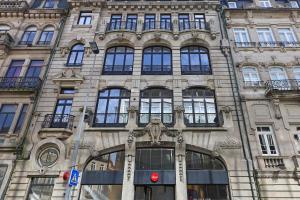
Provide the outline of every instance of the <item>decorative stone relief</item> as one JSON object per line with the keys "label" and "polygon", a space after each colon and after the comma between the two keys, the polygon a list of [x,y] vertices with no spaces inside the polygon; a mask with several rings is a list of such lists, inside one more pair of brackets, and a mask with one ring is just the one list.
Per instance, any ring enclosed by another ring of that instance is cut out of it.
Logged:
{"label": "decorative stone relief", "polygon": [[69,47],[61,47],[60,50],[61,56],[64,57],[66,57],[64,56],[70,52],[70,51]]}
{"label": "decorative stone relief", "polygon": [[78,86],[83,82],[84,78],[81,74],[77,73],[74,69],[65,69],[60,73],[54,76],[54,78],[52,79],[55,84],[59,87],[65,83],[71,84],[75,86],[75,89],[78,89]]}
{"label": "decorative stone relief", "polygon": [[178,156],[179,170],[178,170],[180,181],[183,182],[184,171],[183,168],[183,163],[184,155],[180,154]]}
{"label": "decorative stone relief", "polygon": [[236,138],[233,136],[226,136],[226,138],[221,142],[217,142],[214,147],[214,151],[218,153],[220,153],[224,150],[222,149],[240,149],[241,147],[241,141],[237,138]]}
{"label": "decorative stone relief", "polygon": [[129,154],[127,156],[127,163],[128,161],[127,166],[127,180],[130,180],[132,171],[132,158],[133,156]]}
{"label": "decorative stone relief", "polygon": [[280,99],[276,98],[272,100],[274,106],[275,118],[277,119],[281,119],[282,115],[281,114],[279,103],[279,100]]}

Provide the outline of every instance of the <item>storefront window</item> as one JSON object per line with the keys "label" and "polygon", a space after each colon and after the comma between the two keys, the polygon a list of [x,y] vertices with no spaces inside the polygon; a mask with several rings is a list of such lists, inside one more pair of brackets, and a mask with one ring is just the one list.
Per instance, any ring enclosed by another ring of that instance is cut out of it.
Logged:
{"label": "storefront window", "polygon": [[80,199],[85,200],[121,200],[122,198],[122,185],[86,185],[82,186],[82,194]]}
{"label": "storefront window", "polygon": [[115,152],[103,155],[100,156],[96,158],[91,162],[87,165],[86,170],[89,171],[104,171],[108,170],[109,171],[113,171],[118,170],[123,171],[124,165],[125,156],[125,152],[123,151],[118,151],[120,152]]}
{"label": "storefront window", "polygon": [[226,200],[227,198],[227,185],[187,185],[188,200],[200,200],[207,199],[222,200]]}

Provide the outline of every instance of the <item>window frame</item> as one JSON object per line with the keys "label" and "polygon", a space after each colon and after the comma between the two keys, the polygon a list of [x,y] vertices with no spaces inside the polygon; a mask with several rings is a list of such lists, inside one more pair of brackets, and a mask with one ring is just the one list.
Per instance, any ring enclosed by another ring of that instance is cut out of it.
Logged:
{"label": "window frame", "polygon": [[[186,101],[183,100],[188,99],[192,100],[190,101],[188,101],[192,103],[192,113],[187,113],[191,115],[192,114],[193,119],[193,123],[189,123],[185,116],[186,114],[185,112],[184,115],[184,124],[188,127],[215,127],[219,126],[219,120],[217,104],[215,92],[216,91],[212,90],[204,88],[188,88],[182,91],[182,100],[183,106],[185,109],[184,104]],[[194,102],[195,104],[195,98],[203,98],[204,109],[204,113],[195,113],[195,107]],[[211,99],[211,97],[214,101],[213,104],[214,102],[215,113],[208,113],[207,110],[208,108],[207,104],[206,99]],[[198,90],[203,92],[203,95],[198,97],[193,94],[193,95],[188,97],[184,95],[184,92],[189,90],[193,93],[194,93],[193,90]],[[195,118],[196,114],[200,115],[203,114],[205,115],[205,123],[196,123],[195,121],[196,117]],[[209,123],[208,120],[208,115],[210,114],[215,114],[215,116],[216,122],[212,123]],[[214,97],[206,96],[206,92],[212,92]]]}
{"label": "window frame", "polygon": [[146,13],[144,16],[144,23],[143,30],[151,30],[156,29],[156,14],[154,13]]}
{"label": "window frame", "polygon": [[[164,46],[150,46],[145,48],[144,47],[142,54],[142,64],[141,75],[172,75],[173,73],[173,60],[172,49],[168,47]],[[161,69],[160,71],[153,71],[153,66],[159,66],[157,65],[153,65],[153,56],[157,54],[159,54],[161,57],[161,65],[159,65]],[[168,71],[164,71],[166,65],[164,65],[164,55],[170,55],[170,70]],[[144,65],[145,55],[151,55],[151,64],[149,65]],[[154,52],[154,48],[156,48],[159,47],[161,51],[159,52],[161,53],[156,53]],[[148,66],[152,69],[150,71],[146,71],[144,70],[144,66]],[[145,54],[145,52],[147,49],[151,49],[151,53],[147,53]],[[169,52],[164,52],[165,49],[168,49]]]}
{"label": "window frame", "polygon": [[[277,28],[278,33],[281,43],[286,44],[287,42],[287,45],[295,43],[297,43],[297,40],[296,35],[295,35],[293,30],[291,29],[293,28],[285,27],[279,27],[281,28]],[[288,33],[289,34],[293,35],[292,36],[292,41],[289,41]],[[282,39],[281,34],[285,35],[284,36],[284,42]]]}
{"label": "window frame", "polygon": [[[31,27],[27,27],[25,31],[24,31],[20,41],[19,44],[22,45],[33,45],[36,35],[37,31],[37,27],[33,26],[29,26]],[[26,40],[23,39],[25,39],[25,35],[28,35]],[[36,29],[34,30],[29,30],[31,29]],[[32,37],[32,40],[29,39]]]}
{"label": "window frame", "polygon": [[181,31],[190,30],[191,28],[191,23],[190,14],[188,13],[179,13],[178,16],[178,25],[179,29],[178,27],[179,31]]}
{"label": "window frame", "polygon": [[131,31],[136,31],[137,29],[138,18],[137,14],[127,14],[126,19],[126,24],[125,29]]}
{"label": "window frame", "polygon": [[29,104],[23,104],[21,110],[20,110],[18,118],[16,124],[14,128],[14,133],[20,133],[22,131],[22,127],[23,127],[26,120],[27,113],[29,112]]}
{"label": "window frame", "polygon": [[[37,44],[40,45],[50,45],[52,41],[54,34],[54,29],[53,27],[47,27],[45,28],[44,28],[40,35],[39,39]],[[45,35],[45,40],[41,41],[43,40],[41,40],[44,35]],[[52,28],[53,30],[47,30],[47,28],[50,28],[48,29]]]}
{"label": "window frame", "polygon": [[236,1],[228,1],[227,5],[228,3],[228,8],[232,9],[236,9],[237,8],[237,4]]}
{"label": "window frame", "polygon": [[272,4],[271,4],[270,0],[259,0],[259,6],[262,8],[272,8]]}
{"label": "window frame", "polygon": [[[260,145],[260,151],[263,156],[279,156],[279,152],[277,143],[274,131],[273,130],[272,126],[266,125],[260,125],[256,127],[256,131],[259,145]],[[274,154],[271,153],[270,146],[267,136],[270,135],[271,135],[271,138],[274,144],[274,148],[276,153]],[[263,144],[262,144],[260,139],[260,135],[262,135],[263,138],[265,143],[265,146],[267,153],[263,153],[263,149],[262,148]],[[268,127],[269,129],[269,131],[258,131],[258,128],[262,128],[264,127]]]}
{"label": "window frame", "polygon": [[299,8],[299,4],[298,1],[294,0],[290,1],[289,0],[289,4],[291,8]]}
{"label": "window frame", "polygon": [[[189,45],[191,46],[186,46],[181,48],[180,51],[180,60],[181,74],[184,75],[212,75],[212,72],[211,63],[209,50],[205,47],[196,45]],[[194,54],[198,54],[200,63],[199,68],[200,66],[200,70],[199,71],[195,71],[191,70],[192,66],[194,66],[195,65],[191,65],[191,55],[193,55]],[[188,71],[184,71],[183,69],[182,60],[182,55],[184,54],[188,54],[188,60],[189,64],[183,66],[187,66],[189,69]],[[208,70],[203,70],[204,66],[201,63],[201,56],[202,54],[206,54],[207,56],[208,66]],[[194,53],[189,51],[191,47],[196,47],[198,48],[198,52]],[[185,48],[189,49],[187,53],[181,51]],[[205,52],[199,52],[203,50],[205,50]]]}
{"label": "window frame", "polygon": [[[134,48],[132,48],[128,46],[114,46],[116,47],[111,47],[106,50],[105,52],[105,56],[103,64],[102,73],[102,75],[131,75],[133,71],[134,63],[134,58],[135,52]],[[123,70],[121,71],[114,71],[113,69],[117,66],[115,65],[116,57],[119,53],[120,54],[124,55],[124,59],[122,67]],[[114,55],[113,56],[113,65],[110,66],[112,67],[112,71],[106,71],[105,69],[107,65],[106,64],[108,54]],[[126,64],[127,55],[131,55],[133,56],[131,68],[131,71],[124,71],[127,65]],[[120,48],[125,48],[125,52],[118,52],[117,49]],[[112,50],[110,49],[114,49],[114,52],[112,53],[107,51]],[[132,52],[127,52],[129,48],[130,50],[131,48]]]}
{"label": "window frame", "polygon": [[[77,23],[77,25],[83,25],[81,26],[87,25],[85,26],[91,25],[92,21],[92,11],[80,11]],[[91,15],[86,15],[86,16],[82,14],[89,14]],[[81,19],[83,19],[83,23],[81,23]],[[89,23],[85,23],[88,21],[89,19]]]}
{"label": "window frame", "polygon": [[[174,123],[175,118],[174,111],[174,97],[173,90],[170,90],[166,88],[159,88],[153,87],[155,88],[148,88],[140,91],[139,105],[138,124],[139,126],[144,127],[151,122],[152,106],[152,99],[160,99],[160,113],[153,113],[156,114],[160,114],[160,121],[166,126],[172,126],[175,122]],[[164,96],[156,97],[152,95],[150,96],[152,97],[144,97],[142,96],[143,92],[147,91],[148,90],[151,92],[150,90],[154,90],[167,91],[171,93],[172,94],[171,97],[162,97]],[[164,113],[163,110],[164,106],[163,105],[164,101],[163,100],[166,99],[171,99],[171,113]],[[142,105],[142,99],[148,99],[149,101],[149,105],[148,112],[146,113],[141,113]],[[170,123],[164,123],[163,119],[163,115],[165,114],[171,114],[172,116],[172,122]],[[141,123],[141,114],[147,114],[149,115],[149,119],[148,122],[144,123]]]}
{"label": "window frame", "polygon": [[[27,194],[27,198],[25,198],[29,200],[30,194],[32,193],[30,193],[32,189],[33,186],[52,186],[52,190],[50,198],[51,197],[52,197],[54,189],[56,177],[54,176],[33,176],[32,178],[31,176],[29,188]],[[50,184],[33,184],[33,179],[41,179],[43,178],[49,178],[53,179],[52,183]]]}
{"label": "window frame", "polygon": [[[56,7],[55,6],[56,1],[54,0],[45,0],[43,7],[44,8],[48,9]],[[48,3],[52,6],[47,6],[47,4]]]}
{"label": "window frame", "polygon": [[[114,88],[107,88],[99,91],[98,94],[96,105],[95,113],[93,121],[93,127],[124,127],[127,125],[129,116],[129,112],[127,110],[127,113],[120,113],[121,103],[121,102],[124,98],[125,100],[128,99],[128,109],[130,106],[131,91],[124,88],[118,88],[112,87]],[[117,113],[113,113],[117,115],[118,123],[107,123],[106,121],[108,113],[109,115],[108,111],[109,103],[111,99],[117,99],[119,100],[118,105],[118,111]],[[107,100],[106,104],[105,111],[104,113],[98,113],[98,108],[100,97],[101,92],[105,92],[106,90],[108,93],[108,95],[101,98]],[[116,89],[120,90],[120,93],[123,89],[123,91],[128,93],[128,96],[124,97],[120,96],[110,96],[111,89],[112,90],[113,90]],[[120,114],[126,114],[127,116],[127,122],[125,123],[119,123],[120,120],[119,119]],[[103,123],[96,122],[96,119],[98,114],[103,114],[104,116],[104,117]]]}
{"label": "window frame", "polygon": [[[236,45],[237,43],[241,43],[240,44],[236,46],[247,47],[248,47],[250,42],[251,42],[250,37],[248,31],[248,29],[244,27],[235,27],[234,29],[233,27],[233,32]],[[244,33],[246,37],[246,41],[244,41],[244,39],[243,35]]]}
{"label": "window frame", "polygon": [[[12,126],[17,113],[18,107],[18,105],[17,104],[5,103],[6,104],[1,104],[0,109],[0,113],[1,115],[5,115],[3,123],[0,128],[0,135],[4,135],[9,133],[9,131],[13,128]],[[14,112],[3,112],[3,107],[5,106],[14,106],[15,108]],[[8,115],[12,115],[12,119],[10,124],[9,127],[5,127],[6,122],[8,117]]]}
{"label": "window frame", "polygon": [[[254,66],[243,66],[241,70],[242,71],[243,81],[245,86],[261,86],[261,78],[259,73],[256,67]],[[251,71],[247,73],[250,74],[249,79],[251,80],[246,80],[245,77],[245,70],[250,70],[248,69],[252,70],[251,69],[254,71]],[[254,77],[252,72],[253,72],[255,71],[256,74],[258,78],[258,80],[254,80],[253,77]]]}
{"label": "window frame", "polygon": [[[66,66],[82,66],[84,58],[85,50],[84,44],[80,43],[76,43],[78,44],[74,44],[71,49],[69,53],[67,61]],[[74,63],[70,63],[70,59],[72,55],[72,53],[76,53],[75,56]],[[81,50],[74,50],[74,48],[78,45],[82,45],[83,49]],[[80,63],[77,63],[78,56],[81,52],[82,53],[82,57]]]}

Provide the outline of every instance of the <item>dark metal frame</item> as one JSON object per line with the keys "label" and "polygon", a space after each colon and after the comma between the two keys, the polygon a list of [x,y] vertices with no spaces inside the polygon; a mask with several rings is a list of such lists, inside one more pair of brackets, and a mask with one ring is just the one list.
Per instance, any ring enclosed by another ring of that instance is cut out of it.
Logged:
{"label": "dark metal frame", "polygon": [[[194,26],[191,28],[198,29],[208,29],[205,15],[204,13],[194,13]],[[196,15],[201,15],[204,17],[202,18],[196,18]],[[202,25],[201,21],[202,22],[200,19],[203,19],[203,27]],[[199,21],[195,20],[198,19],[199,19]]]}
{"label": "dark metal frame", "polygon": [[[141,74],[144,75],[172,75],[173,73],[173,66],[172,53],[172,49],[168,48],[170,47],[162,46],[151,46],[143,49],[142,62],[142,70]],[[157,54],[161,55],[161,63],[160,68],[161,66],[161,71],[153,71],[153,66],[159,66],[157,65],[153,65],[153,55],[154,55]],[[151,64],[146,66],[150,66],[151,70],[149,71],[145,71],[144,68],[144,58],[146,54],[148,55],[150,54],[151,56]],[[164,65],[164,55],[168,55],[169,54],[170,56],[170,71],[166,71],[162,70],[164,69],[166,65]],[[158,47],[161,49],[160,53],[155,53],[154,54],[153,49],[157,47]],[[144,53],[146,52],[144,51],[148,49],[151,49],[151,53]],[[168,49],[169,51],[168,53],[164,52],[164,49]]]}
{"label": "dark metal frame", "polygon": [[[178,27],[179,31],[189,30],[191,29],[190,24],[190,14],[188,13],[181,13],[179,14],[178,15]],[[185,15],[188,16],[187,20],[179,17],[183,16]],[[181,21],[179,20],[182,20],[183,20],[182,25],[181,26]],[[186,27],[186,25],[184,24],[188,23],[188,27]]]}
{"label": "dark metal frame", "polygon": [[[212,74],[211,64],[209,51],[207,48],[200,46],[191,45],[191,46],[182,47],[180,50],[180,59],[181,71],[182,75],[208,75]],[[200,70],[198,71],[191,71],[193,70],[185,71],[183,70],[183,66],[187,66],[190,70],[192,66],[191,64],[191,60],[190,56],[191,54],[195,54],[196,56],[198,53],[200,64],[199,66]],[[201,54],[206,54],[208,58],[208,70],[203,70],[204,66],[202,65],[201,58]],[[186,54],[189,56],[188,62],[189,60],[189,64],[187,65],[182,65],[181,55]],[[195,53],[191,53],[189,48],[191,47],[197,47],[199,50],[199,52]],[[187,53],[183,53],[181,49],[188,48],[188,52]],[[200,50],[205,50],[206,52],[204,53],[200,52]]]}
{"label": "dark metal frame", "polygon": [[[109,27],[108,25],[108,30],[113,31],[120,30],[122,27],[122,14],[112,14],[110,20]],[[117,16],[121,17],[119,19],[117,18],[113,18]]]}
{"label": "dark metal frame", "polygon": [[50,2],[52,6],[46,6],[47,2],[47,0],[45,0],[45,2],[43,6],[43,8],[54,8],[55,4],[55,0],[51,0],[51,2]]}
{"label": "dark metal frame", "polygon": [[[154,14],[152,13],[148,13],[150,14],[145,14],[144,17],[144,21],[143,30],[152,30],[156,28],[156,23],[155,25],[156,20],[156,16],[155,12]],[[147,16],[154,16],[154,20],[150,19],[152,20],[147,19]]]}
{"label": "dark metal frame", "polygon": [[[121,100],[124,99],[128,99],[130,104],[130,91],[126,89],[122,88],[108,88],[100,91],[99,91],[97,100],[96,109],[93,122],[93,126],[96,127],[125,127],[127,123],[106,123],[107,115],[110,114],[106,111],[108,111],[109,100],[112,99],[118,99],[119,101],[118,109],[117,118],[119,122],[120,108]],[[97,112],[98,108],[98,103],[100,99],[107,99],[107,105],[106,103],[105,113],[100,113],[103,114],[104,114],[104,123],[96,123],[96,118],[98,114]],[[129,95],[125,97],[117,96],[119,97],[112,97],[110,96],[110,92],[112,89],[116,89],[123,90],[129,93]],[[108,96],[104,97],[100,97],[100,93],[106,90],[107,90],[108,90]],[[128,118],[128,112],[127,114],[127,120]]]}
{"label": "dark metal frame", "polygon": [[[75,44],[73,45],[69,54],[67,62],[67,66],[81,66],[83,61],[84,55],[84,45],[80,43]],[[74,63],[70,63],[70,59],[73,53],[77,54],[76,55],[74,61]],[[82,45],[83,49],[81,50],[74,50],[74,47],[78,45]],[[78,55],[80,53],[82,53],[82,57],[80,63],[77,63]]]}
{"label": "dark metal frame", "polygon": [[[16,114],[17,108],[17,104],[2,104],[0,110],[0,115],[4,115],[5,117],[4,122],[2,127],[0,127],[0,134],[7,133],[11,127],[13,120],[12,121],[8,128],[4,128],[4,126],[6,123],[7,118],[9,115],[13,115],[13,119],[14,119]],[[16,106],[16,108],[14,112],[2,112],[3,106],[7,106],[8,105]]]}
{"label": "dark metal frame", "polygon": [[[40,36],[38,43],[40,45],[50,45],[54,34],[54,31],[43,31]],[[47,39],[43,41],[41,40],[43,35],[43,34],[47,34],[46,35],[45,39]],[[49,37],[48,39],[49,35],[50,34],[51,34],[52,32],[52,35],[50,39],[49,41]]]}
{"label": "dark metal frame", "polygon": [[27,104],[23,104],[19,115],[18,118],[14,131],[16,133],[20,132],[22,129],[23,125],[25,121],[26,115],[27,114],[29,105]]}
{"label": "dark metal frame", "polygon": [[[134,64],[134,49],[130,47],[126,46],[115,46],[117,47],[112,47],[106,50],[104,62],[102,72],[103,75],[131,75],[132,73]],[[115,65],[116,67],[115,63],[116,55],[119,55],[117,54],[122,54],[124,55],[124,59],[122,67],[123,69],[122,71],[114,71]],[[113,65],[111,65],[112,69],[112,71],[107,71],[105,70],[106,66],[106,63],[107,55],[113,55]],[[124,71],[125,67],[131,66],[129,65],[125,65],[126,61],[127,55],[129,55],[132,54],[133,56],[132,64],[131,67],[131,71]],[[117,48],[123,48],[123,47],[125,48],[125,52],[116,52]],[[113,49],[114,49],[114,52],[112,53],[107,51],[112,49]],[[127,49],[132,49],[133,51],[133,52],[127,52]]]}
{"label": "dark metal frame", "polygon": [[[136,31],[137,29],[137,21],[138,17],[137,14],[127,14],[126,21],[125,30],[129,30]],[[135,16],[135,20],[134,18],[128,18],[133,16],[134,16]],[[131,27],[128,27],[129,26]]]}
{"label": "dark metal frame", "polygon": [[[172,18],[171,14],[166,13],[162,13],[161,15],[160,13],[160,29],[165,30],[173,30],[172,22]],[[165,18],[164,20],[162,17],[164,16],[168,16],[170,18],[168,19]]]}
{"label": "dark metal frame", "polygon": [[[139,106],[139,111],[138,122],[139,126],[143,127],[147,125],[151,120],[151,116],[152,112],[151,111],[152,99],[154,98],[158,99],[159,98],[161,99],[161,111],[160,113],[161,117],[160,119],[163,124],[167,126],[172,126],[175,122],[174,123],[175,117],[173,112],[174,108],[174,102],[173,91],[165,88],[149,88],[144,90],[143,89],[140,93]],[[171,114],[172,116],[172,123],[164,123],[163,120],[163,113],[164,115],[163,108],[163,99],[171,99],[172,107],[172,112],[170,113],[165,113],[167,114]],[[160,97],[156,97],[152,95],[151,95],[148,97],[143,97],[143,92],[149,90],[159,90],[163,91],[164,90],[170,92],[172,95],[169,97],[160,96]],[[142,98],[145,98],[149,99],[149,112],[147,113],[141,113],[141,102]],[[149,121],[146,123],[142,123],[140,122],[141,114],[149,114]],[[160,114],[158,113],[157,113],[155,114]]]}
{"label": "dark metal frame", "polygon": [[[14,68],[14,74],[15,76],[15,72],[17,68],[22,68],[24,64],[25,60],[12,60],[5,74],[5,77],[8,78],[17,78],[14,76],[8,76],[8,71],[9,73],[11,69]],[[14,62],[23,62],[22,65],[13,65]]]}
{"label": "dark metal frame", "polygon": [[[185,116],[184,117],[184,121],[187,127],[203,127],[212,126],[214,127],[219,125],[219,121],[218,117],[217,106],[215,95],[215,92],[212,90],[201,88],[189,88],[187,89],[182,91],[182,93],[189,90],[200,90],[203,92],[203,96],[202,97],[204,100],[204,107],[205,111],[204,116],[205,114],[205,119],[206,123],[195,123],[195,114],[202,114],[200,113],[195,113],[194,108],[194,98],[198,97],[193,94],[190,97],[186,96],[183,93],[183,104],[185,99],[187,98],[192,99],[192,113],[188,113],[188,114],[192,114],[194,123],[189,123],[188,120],[185,119]],[[212,92],[213,94],[212,98],[214,99],[215,111],[215,118],[216,122],[212,123],[208,123],[208,114],[210,113],[207,113],[206,99],[210,97],[206,95],[206,91]],[[201,98],[200,96],[199,98]],[[183,114],[185,115],[185,113]]]}
{"label": "dark metal frame", "polygon": [[36,71],[39,67],[40,71],[43,69],[42,68],[43,63],[41,66],[35,65],[32,64],[36,61],[39,62],[44,62],[44,60],[31,60],[28,68],[26,72],[25,77],[31,78],[35,77],[37,78],[39,77],[40,73],[41,72],[39,72],[38,76],[29,76],[28,74],[30,69],[33,68],[34,68],[34,75]]}
{"label": "dark metal frame", "polygon": [[[90,11],[81,11],[79,14],[78,20],[77,23],[79,25],[89,25],[92,23],[86,24],[87,19],[89,18],[91,23],[92,19],[92,16],[91,15],[89,16],[82,16],[83,13],[93,13]],[[84,18],[84,23],[83,24],[79,24],[81,19]]]}
{"label": "dark metal frame", "polygon": [[[38,31],[24,31],[24,32],[19,43],[21,45],[32,45],[33,42],[36,35],[36,32]],[[28,32],[29,36],[28,35],[27,40],[24,40],[25,33],[26,35]],[[32,41],[29,40],[29,39],[32,34],[34,34]]]}

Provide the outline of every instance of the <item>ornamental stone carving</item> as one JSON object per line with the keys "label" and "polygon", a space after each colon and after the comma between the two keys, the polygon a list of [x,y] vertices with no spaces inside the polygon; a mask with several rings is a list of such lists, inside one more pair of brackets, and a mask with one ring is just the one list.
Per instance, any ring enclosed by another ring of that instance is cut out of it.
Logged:
{"label": "ornamental stone carving", "polygon": [[220,142],[216,142],[215,146],[214,147],[214,151],[216,154],[220,154],[225,149],[240,149],[242,145],[241,146],[241,141],[237,138],[233,136],[229,136],[229,135],[223,140],[225,141]]}

